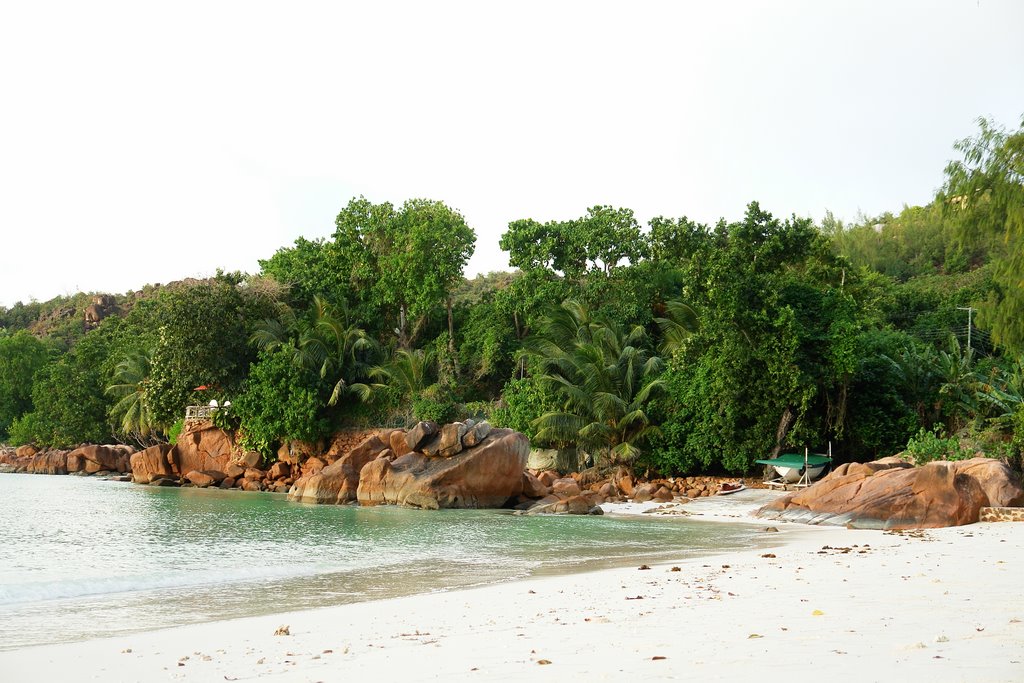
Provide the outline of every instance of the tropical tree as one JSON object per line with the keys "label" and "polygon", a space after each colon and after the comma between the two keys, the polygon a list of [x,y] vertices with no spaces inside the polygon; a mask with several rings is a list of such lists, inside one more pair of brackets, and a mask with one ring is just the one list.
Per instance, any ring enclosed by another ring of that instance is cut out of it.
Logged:
{"label": "tropical tree", "polygon": [[382,311],[397,322],[394,328],[400,348],[409,348],[435,306],[445,305],[448,310],[450,340],[453,336],[451,307],[451,296],[473,251],[476,235],[459,212],[438,201],[411,198],[396,210],[390,203],[375,205],[362,197],[353,200],[337,215],[335,237],[339,262],[350,270],[350,287],[370,298],[364,313],[367,318],[379,317]]}
{"label": "tropical tree", "polygon": [[912,406],[918,417],[918,425],[929,429],[937,417],[931,412],[940,377],[937,373],[938,355],[931,346],[912,345],[904,346],[897,354],[882,356],[895,374],[902,389],[907,404]]}
{"label": "tropical tree", "polygon": [[351,395],[360,400],[367,400],[372,392],[373,384],[362,381],[369,376],[376,345],[366,332],[351,322],[346,307],[330,303],[316,294],[309,312],[304,316],[297,316],[291,307],[283,306],[279,317],[260,321],[251,337],[251,341],[263,352],[284,350],[296,366],[315,371],[331,388],[327,405],[334,407],[343,396]]}
{"label": "tropical tree", "polygon": [[949,350],[940,351],[935,360],[935,373],[939,381],[938,398],[940,409],[947,421],[947,430],[952,433],[960,429],[967,418],[976,416],[979,411],[978,397],[980,392],[981,383],[975,370],[974,353],[970,347],[965,352],[954,335],[950,340]]}
{"label": "tropical tree", "polygon": [[985,235],[1000,236],[1005,250],[996,259],[994,276],[995,290],[980,308],[979,325],[991,328],[994,342],[1016,349],[1024,349],[1024,288],[1021,275],[1024,271],[1024,116],[1020,128],[1012,133],[986,119],[979,119],[980,133],[975,137],[958,141],[955,146],[964,158],[951,162],[946,169],[946,183],[938,197],[945,210],[959,220],[961,236],[966,239],[976,239]]}
{"label": "tropical tree", "polygon": [[[237,394],[256,354],[247,342],[257,322],[271,316],[276,302],[261,292],[249,288],[234,275],[223,275],[211,280],[168,289],[161,292],[151,306],[145,307],[145,317],[158,333],[151,360],[150,378],[146,385],[147,399],[157,425],[170,425],[181,417],[184,409],[195,397],[195,388],[201,386],[215,387],[221,394]],[[136,312],[134,308],[126,321],[130,323]]]}
{"label": "tropical tree", "polygon": [[32,410],[32,387],[34,374],[48,362],[49,355],[46,345],[25,330],[20,330],[11,335],[0,330],[0,439],[5,438],[13,421]]}
{"label": "tropical tree", "polygon": [[110,415],[122,433],[129,436],[141,445],[145,445],[152,441],[157,426],[147,398],[147,387],[151,371],[152,351],[135,351],[130,353],[115,366],[112,379],[113,383],[106,387],[105,393],[117,401],[110,409]]}
{"label": "tropical tree", "polygon": [[544,413],[534,421],[538,440],[550,442],[575,443],[580,447],[601,454],[609,462],[631,462],[640,455],[642,442],[657,431],[647,412],[648,403],[665,387],[659,376],[663,368],[662,358],[652,352],[652,341],[643,326],[627,328],[591,316],[589,310],[577,301],[567,300],[544,320],[541,330],[527,341],[526,352],[534,358],[540,373],[536,380],[554,394],[561,409]]}
{"label": "tropical tree", "polygon": [[396,349],[388,362],[374,368],[371,372],[373,377],[387,382],[403,398],[411,399],[425,390],[430,384],[430,371],[433,360],[433,355],[429,350],[419,349]]}
{"label": "tropical tree", "polygon": [[[991,419],[999,427],[1006,430],[1012,429],[1016,418],[1020,415],[1024,415],[1024,358],[1017,358],[1007,363],[993,365],[990,376],[985,378],[979,377],[979,391],[978,396],[982,403],[987,404],[991,412]],[[1024,432],[1020,436],[1024,439]]]}

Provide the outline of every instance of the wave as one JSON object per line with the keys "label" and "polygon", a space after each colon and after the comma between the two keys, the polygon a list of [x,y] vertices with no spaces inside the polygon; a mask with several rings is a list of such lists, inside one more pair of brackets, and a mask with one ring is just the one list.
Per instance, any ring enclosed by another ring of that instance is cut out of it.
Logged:
{"label": "wave", "polygon": [[6,584],[0,585],[0,607],[38,602],[89,597],[102,597],[128,593],[176,589],[213,587],[261,581],[300,578],[325,573],[325,569],[312,566],[280,566],[276,567],[234,567],[229,570],[221,569],[168,571],[155,574],[76,578]]}

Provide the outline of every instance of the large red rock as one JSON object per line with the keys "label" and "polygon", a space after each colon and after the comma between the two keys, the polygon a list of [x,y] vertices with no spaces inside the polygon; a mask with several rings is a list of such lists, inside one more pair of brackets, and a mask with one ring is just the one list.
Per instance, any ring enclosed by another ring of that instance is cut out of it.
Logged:
{"label": "large red rock", "polygon": [[130,455],[130,466],[134,483],[147,484],[157,478],[172,478],[176,476],[170,463],[169,456],[173,446],[167,444],[159,444]]}
{"label": "large red rock", "polygon": [[34,453],[28,462],[25,471],[36,474],[48,474],[52,475],[67,474],[66,464],[68,451],[45,451]]}
{"label": "large red rock", "polygon": [[412,451],[411,450],[406,440],[406,434],[405,430],[397,429],[391,432],[389,439],[390,448],[397,457],[400,457]]}
{"label": "large red rock", "polygon": [[196,471],[190,471],[184,475],[184,478],[198,488],[205,488],[217,483],[217,479],[215,477],[208,473]]}
{"label": "large red rock", "polygon": [[80,469],[90,473],[105,471],[124,473],[131,472],[130,457],[133,451],[130,447],[122,445],[90,445],[73,450],[68,456],[76,459],[75,466],[81,465]]}
{"label": "large red rock", "polygon": [[16,447],[15,453],[18,458],[29,458],[35,456],[39,451],[34,445],[28,444]]}
{"label": "large red rock", "polygon": [[1019,507],[1024,506],[1024,492],[1017,478],[1007,464],[1001,461],[982,457],[976,457],[971,459],[952,463],[955,470],[958,474],[964,474],[974,479],[978,482],[988,498],[988,506],[995,507]]}
{"label": "large red rock", "polygon": [[212,470],[222,472],[226,470],[235,448],[233,437],[228,433],[207,423],[201,423],[198,428],[180,434],[170,456],[170,461],[176,477],[188,472]]}
{"label": "large red rock", "polygon": [[466,435],[467,429],[465,424],[457,422],[444,425],[435,438],[422,445],[420,449],[425,455],[432,456],[449,457],[463,451],[462,437]]}
{"label": "large red rock", "polygon": [[438,425],[432,421],[421,421],[406,433],[406,440],[408,448],[410,452],[418,451],[419,449],[436,435],[439,430]]}
{"label": "large red rock", "polygon": [[920,467],[910,467],[900,462],[853,464],[841,466],[813,486],[781,497],[757,511],[761,517],[817,524],[833,524],[864,528],[901,529],[955,526],[978,522],[980,508],[990,506],[990,495],[1011,505],[1024,505],[1024,494],[1017,479],[1006,465],[995,460],[977,458],[961,462],[933,462]]}
{"label": "large red rock", "polygon": [[550,488],[541,483],[538,479],[528,472],[523,472],[523,491],[522,495],[528,498],[537,499],[542,498],[551,492]]}
{"label": "large red rock", "polygon": [[561,498],[565,499],[580,495],[581,491],[579,484],[575,480],[570,477],[565,477],[556,480],[552,483],[551,488],[553,493]]}
{"label": "large red rock", "polygon": [[289,463],[280,461],[272,465],[267,475],[268,478],[273,480],[286,478],[286,477],[290,476],[290,467]]}
{"label": "large red rock", "polygon": [[487,508],[500,507],[523,492],[523,476],[529,452],[529,441],[524,435],[507,429],[495,429],[478,445],[447,457],[432,457],[413,452],[390,461],[385,458],[373,460],[364,467],[360,475],[357,496],[360,504],[371,505],[384,503],[424,508]]}
{"label": "large red rock", "polygon": [[304,476],[295,482],[288,494],[289,499],[302,502],[325,504],[341,504],[355,501],[361,471],[365,465],[374,460],[385,451],[389,449],[390,440],[386,441],[375,435],[367,439],[330,465],[322,468],[317,473]]}

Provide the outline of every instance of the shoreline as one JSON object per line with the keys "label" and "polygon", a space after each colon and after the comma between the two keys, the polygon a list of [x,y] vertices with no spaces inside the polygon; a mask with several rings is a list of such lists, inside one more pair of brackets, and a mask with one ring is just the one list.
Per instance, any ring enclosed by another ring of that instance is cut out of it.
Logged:
{"label": "shoreline", "polygon": [[[956,681],[1007,681],[1024,679],[1024,604],[1016,599],[1024,557],[1024,524],[995,523],[898,533],[771,523],[782,531],[765,535],[771,546],[652,564],[649,571],[634,567],[545,575],[490,585],[157,630],[104,639],[0,651],[0,669],[8,681],[61,680],[340,680],[354,675],[386,680],[511,680],[584,675],[599,680],[706,677],[715,680],[779,679],[813,667],[838,680],[886,680],[898,672],[903,680]],[[750,503],[729,496],[701,519],[764,524],[749,515]],[[273,635],[284,624],[292,635]]]}

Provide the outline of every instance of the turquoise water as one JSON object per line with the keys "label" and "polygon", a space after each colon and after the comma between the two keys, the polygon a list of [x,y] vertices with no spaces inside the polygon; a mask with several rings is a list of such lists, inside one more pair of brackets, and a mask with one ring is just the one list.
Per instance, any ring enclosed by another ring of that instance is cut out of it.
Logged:
{"label": "turquoise water", "polygon": [[307,506],[287,502],[282,495],[229,491],[148,487],[81,477],[0,474],[0,649],[107,636],[170,626],[499,582],[542,573],[573,571],[754,545],[755,527],[696,522],[677,518],[527,517],[500,511],[445,510],[421,511],[389,507]]}

